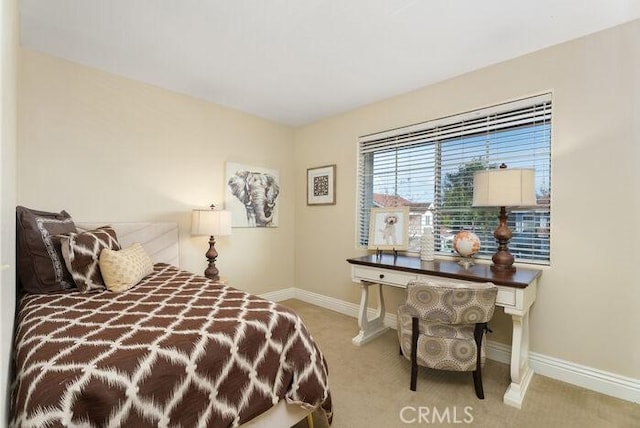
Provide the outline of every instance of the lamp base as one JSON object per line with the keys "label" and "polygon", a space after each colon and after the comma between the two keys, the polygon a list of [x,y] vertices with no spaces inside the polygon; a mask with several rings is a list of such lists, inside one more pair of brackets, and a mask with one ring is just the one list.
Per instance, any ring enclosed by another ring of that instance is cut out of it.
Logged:
{"label": "lamp base", "polygon": [[210,246],[208,250],[205,255],[208,261],[208,266],[204,272],[204,276],[212,280],[219,280],[219,271],[215,265],[216,257],[217,259],[218,254],[215,248],[215,240],[213,236],[210,236],[209,242]]}
{"label": "lamp base", "polygon": [[[492,260],[494,264],[493,265],[496,269],[501,270],[506,270],[515,269],[513,266],[514,258],[508,250],[509,249],[500,249],[502,244],[499,240],[499,248],[497,252],[493,255]],[[506,248],[506,242],[505,245]]]}
{"label": "lamp base", "polygon": [[490,269],[492,272],[501,273],[509,273],[514,272],[516,271],[516,267],[512,265],[507,266],[501,265],[492,264],[491,266],[490,264]]}
{"label": "lamp base", "polygon": [[212,280],[217,281],[220,279],[219,272],[217,268],[216,268],[214,264],[213,266],[210,261],[210,265],[205,269],[204,274],[205,277]]}
{"label": "lamp base", "polygon": [[512,236],[512,232],[507,225],[507,215],[505,206],[500,208],[499,225],[494,232],[494,236],[498,243],[498,251],[493,255],[492,260],[494,264],[491,267],[492,270],[501,271],[514,271],[516,267],[513,267],[514,259],[513,255],[508,251],[508,243]]}

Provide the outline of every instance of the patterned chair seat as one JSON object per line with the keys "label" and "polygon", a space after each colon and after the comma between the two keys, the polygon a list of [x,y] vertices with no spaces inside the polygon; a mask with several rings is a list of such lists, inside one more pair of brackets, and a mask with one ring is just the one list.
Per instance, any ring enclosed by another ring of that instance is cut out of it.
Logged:
{"label": "patterned chair seat", "polygon": [[480,372],[485,360],[484,343],[483,339],[487,328],[486,324],[494,315],[497,287],[490,283],[469,286],[443,281],[413,281],[408,284],[406,302],[398,307],[398,335],[401,353],[412,362],[411,390],[416,390],[417,365],[436,369],[473,372],[477,397],[483,398],[481,378]]}

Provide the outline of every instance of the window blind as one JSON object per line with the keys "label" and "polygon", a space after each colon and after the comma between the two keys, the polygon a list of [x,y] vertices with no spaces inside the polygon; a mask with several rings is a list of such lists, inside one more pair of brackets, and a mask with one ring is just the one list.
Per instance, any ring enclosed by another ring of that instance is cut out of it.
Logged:
{"label": "window blind", "polygon": [[534,209],[510,211],[509,226],[514,234],[509,247],[517,261],[549,263],[551,214],[550,205],[551,122],[552,114],[550,93],[432,121],[361,137],[359,141],[359,170],[358,241],[360,246],[366,246],[368,241],[370,209],[374,207],[410,206],[409,251],[418,251],[423,228],[428,225],[434,228],[436,252],[440,254],[453,254],[452,239],[460,230],[471,230],[481,238],[482,246],[479,257],[488,257],[495,252],[497,245],[492,235],[497,225],[497,209],[480,209],[471,207],[474,171],[495,168],[504,162],[509,167],[527,167],[535,169],[537,205]]}

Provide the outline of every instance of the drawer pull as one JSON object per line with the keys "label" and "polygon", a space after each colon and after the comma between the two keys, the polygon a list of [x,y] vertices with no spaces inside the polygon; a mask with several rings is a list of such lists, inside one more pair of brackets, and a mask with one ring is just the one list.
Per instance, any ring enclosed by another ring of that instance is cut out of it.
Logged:
{"label": "drawer pull", "polygon": [[384,274],[380,274],[379,277],[381,279],[385,278],[384,277]]}

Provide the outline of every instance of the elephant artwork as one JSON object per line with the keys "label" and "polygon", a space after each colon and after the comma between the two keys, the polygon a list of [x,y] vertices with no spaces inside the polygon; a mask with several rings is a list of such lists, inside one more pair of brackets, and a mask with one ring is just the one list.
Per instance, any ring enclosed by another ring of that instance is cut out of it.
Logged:
{"label": "elephant artwork", "polygon": [[[276,227],[277,199],[280,191],[278,181],[277,172],[270,173],[266,171],[262,171],[249,167],[239,168],[227,168],[227,189],[235,199],[233,202],[238,206],[238,201],[243,206],[246,223],[241,219],[234,219],[234,225],[253,227]],[[234,216],[241,217],[234,212]]]}

